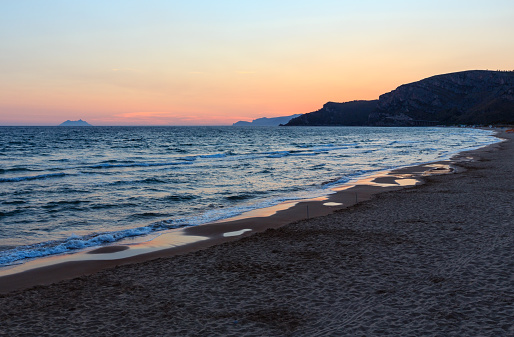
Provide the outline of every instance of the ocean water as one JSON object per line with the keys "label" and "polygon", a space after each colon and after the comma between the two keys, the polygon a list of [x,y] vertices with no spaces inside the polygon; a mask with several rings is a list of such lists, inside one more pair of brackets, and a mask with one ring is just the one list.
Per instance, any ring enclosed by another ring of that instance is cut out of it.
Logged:
{"label": "ocean water", "polygon": [[445,159],[461,151],[476,148],[499,141],[488,130],[456,128],[291,127],[0,127],[0,266],[21,263],[27,259],[71,252],[118,241],[125,238],[153,234],[169,229],[197,225],[234,216],[253,209],[274,205],[286,200],[314,197],[329,193],[330,188],[382,170]]}

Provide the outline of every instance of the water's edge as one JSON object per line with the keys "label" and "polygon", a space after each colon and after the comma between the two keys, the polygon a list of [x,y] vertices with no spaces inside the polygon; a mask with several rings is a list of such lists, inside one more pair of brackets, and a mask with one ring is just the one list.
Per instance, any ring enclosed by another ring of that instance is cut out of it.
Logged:
{"label": "water's edge", "polygon": [[[102,247],[107,247],[113,245],[122,245],[132,247],[129,253],[137,255],[135,247],[141,247],[145,243],[155,245],[156,241],[163,242],[165,237],[171,232],[176,232],[181,228],[187,228],[191,226],[201,226],[215,222],[230,222],[235,219],[252,217],[270,213],[272,209],[291,207],[297,203],[316,198],[328,198],[335,190],[347,187],[358,181],[365,180],[382,170],[370,170],[366,171],[359,171],[351,178],[326,183],[324,189],[313,191],[302,197],[292,196],[270,199],[245,207],[239,207],[233,210],[224,209],[218,214],[204,214],[199,217],[194,224],[178,222],[174,223],[166,220],[159,221],[145,226],[118,231],[95,233],[88,235],[77,235],[73,234],[65,240],[54,242],[50,241],[28,246],[22,246],[13,250],[11,255],[4,259],[4,264],[10,264],[15,266],[20,263],[26,263],[35,259],[42,259],[50,255],[58,257],[63,254],[70,254],[79,253]],[[389,167],[390,170],[409,167],[404,165],[397,167]],[[456,153],[447,152],[445,157],[450,157]],[[461,151],[469,151],[474,149],[467,148]],[[413,163],[409,165],[418,165],[421,163]],[[127,257],[128,251],[122,257]]]}
{"label": "water's edge", "polygon": [[[315,198],[283,202],[277,205],[252,211],[226,219],[192,227],[168,230],[138,242],[127,241],[87,249],[76,252],[36,259],[17,265],[0,268],[0,279],[18,275],[51,269],[69,268],[71,262],[75,266],[81,266],[72,277],[119,265],[150,260],[155,258],[175,255],[206,248],[224,242],[238,239],[271,228],[277,228],[293,221],[325,215],[370,199],[375,194],[422,184],[424,175],[457,173],[458,162],[472,160],[473,152],[483,150],[498,143],[498,141],[472,150],[466,150],[453,155],[450,160],[425,163],[421,165],[407,166],[375,174],[369,174],[364,178],[333,187],[325,196]],[[54,283],[55,278],[50,277]]]}

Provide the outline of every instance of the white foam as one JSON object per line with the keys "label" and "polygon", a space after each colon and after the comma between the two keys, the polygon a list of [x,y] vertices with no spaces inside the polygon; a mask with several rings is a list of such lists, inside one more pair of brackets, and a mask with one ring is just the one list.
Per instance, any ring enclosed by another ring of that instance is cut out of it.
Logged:
{"label": "white foam", "polygon": [[[104,182],[101,178],[88,180],[87,184],[94,186],[133,184],[161,183],[161,178],[146,178],[140,173],[158,171],[174,171],[167,175],[162,175],[162,184],[169,184],[169,188],[173,188],[174,184],[168,182],[176,172],[191,171],[196,174],[206,174],[217,166],[232,161],[240,161],[249,167],[253,158],[257,161],[256,172],[264,173],[276,172],[278,188],[265,195],[270,199],[256,199],[250,187],[248,200],[239,199],[230,205],[236,207],[222,207],[201,213],[205,206],[195,201],[194,212],[175,213],[181,218],[161,222],[165,225],[153,225],[126,230],[92,234],[85,236],[73,235],[63,240],[47,241],[37,245],[21,246],[15,249],[0,252],[0,264],[7,264],[24,259],[71,252],[82,249],[118,241],[124,238],[144,235],[172,228],[198,225],[234,217],[253,210],[274,206],[284,201],[315,197],[330,194],[330,188],[360,179],[377,171],[419,164],[447,158],[462,151],[475,149],[501,140],[492,137],[484,140],[476,139],[476,130],[454,132],[457,137],[446,137],[450,144],[438,150],[437,139],[430,139],[425,143],[409,140],[391,142],[397,145],[387,148],[388,141],[382,139],[374,141],[363,140],[359,143],[348,143],[344,140],[330,144],[323,144],[323,139],[316,140],[313,145],[283,144],[263,144],[262,148],[256,147],[240,148],[244,153],[236,154],[232,152],[208,154],[212,147],[194,150],[201,154],[193,154],[183,157],[168,156],[161,152],[152,156],[135,156],[121,157],[117,160],[103,161],[106,157],[97,154],[90,162],[78,162],[69,167],[49,167],[49,172],[60,172],[30,176],[0,178],[0,182],[4,183],[64,176],[73,176],[74,190],[80,191],[85,179],[81,180],[77,172],[66,170],[88,169],[86,173],[106,177]],[[289,161],[297,165],[298,161],[305,161],[305,168],[320,163],[319,158],[327,170],[318,175],[302,175],[306,171],[298,170],[298,178],[281,172],[282,167],[286,167]],[[292,192],[280,185],[278,179],[282,179],[294,186],[296,181],[298,190]],[[393,150],[399,148],[401,143],[406,146],[407,162]],[[331,183],[320,186],[320,175],[331,175],[325,179],[332,179]],[[117,174],[116,168],[134,167],[133,170],[124,169],[122,174]],[[127,171],[137,171],[138,176],[128,174],[122,175]],[[244,234],[237,231],[226,233],[233,236]],[[363,157],[371,158],[372,162],[361,162]],[[233,193],[227,186],[227,191],[221,198]],[[310,158],[293,158],[297,156],[317,156]],[[411,143],[416,143],[412,150],[408,148]],[[340,206],[326,202],[325,206]],[[480,135],[493,133],[484,130]],[[307,185],[315,180],[315,186]],[[446,135],[453,134],[449,128]],[[268,160],[264,158],[277,158],[277,160]],[[163,191],[167,186],[157,192],[163,194]],[[440,152],[440,158],[434,152]],[[342,157],[351,157],[348,161]],[[214,202],[223,205],[223,201]],[[469,136],[470,140],[465,138],[461,136]],[[221,148],[216,147],[216,153]],[[279,159],[288,156],[292,158]],[[106,231],[112,228],[106,227]]]}
{"label": "white foam", "polygon": [[177,226],[169,225],[165,222],[160,222],[153,225],[131,229],[102,233],[96,233],[84,236],[79,236],[75,234],[70,235],[67,239],[50,241],[40,243],[26,246],[20,246],[10,250],[0,251],[0,266],[5,265],[9,265],[17,261],[26,259],[42,257],[52,255],[67,253],[86,248],[98,246],[103,244],[115,242],[125,238],[146,235],[156,231],[160,231],[184,226]]}

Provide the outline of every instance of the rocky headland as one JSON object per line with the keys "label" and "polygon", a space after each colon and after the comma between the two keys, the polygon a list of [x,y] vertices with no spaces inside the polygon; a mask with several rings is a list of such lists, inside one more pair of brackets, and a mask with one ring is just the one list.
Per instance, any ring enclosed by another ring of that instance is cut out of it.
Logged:
{"label": "rocky headland", "polygon": [[341,103],[328,102],[320,110],[302,115],[289,121],[286,126],[308,126],[336,125],[353,126],[357,125],[380,126],[419,126],[442,125],[485,125],[514,124],[514,71],[496,71],[474,70],[433,76],[416,82],[402,85],[390,92],[381,95],[378,100],[366,101],[357,101]]}
{"label": "rocky headland", "polygon": [[256,119],[250,122],[246,121],[239,121],[235,123],[233,123],[233,126],[279,126],[280,124],[284,124],[289,122],[292,118],[295,118],[301,116],[301,114],[294,114],[296,115],[278,117],[274,117],[270,118],[264,117]]}

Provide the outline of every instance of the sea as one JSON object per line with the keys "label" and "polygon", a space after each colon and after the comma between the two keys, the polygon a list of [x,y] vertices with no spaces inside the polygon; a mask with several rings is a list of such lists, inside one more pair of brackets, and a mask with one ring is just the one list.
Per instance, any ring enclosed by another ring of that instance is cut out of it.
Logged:
{"label": "sea", "polygon": [[147,238],[171,229],[200,225],[236,216],[251,210],[273,206],[285,201],[317,197],[332,193],[330,189],[380,171],[447,159],[462,151],[475,149],[499,141],[491,131],[471,128],[317,127],[164,127],[0,127],[0,268],[51,255],[71,253],[136,237]]}

